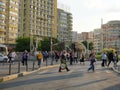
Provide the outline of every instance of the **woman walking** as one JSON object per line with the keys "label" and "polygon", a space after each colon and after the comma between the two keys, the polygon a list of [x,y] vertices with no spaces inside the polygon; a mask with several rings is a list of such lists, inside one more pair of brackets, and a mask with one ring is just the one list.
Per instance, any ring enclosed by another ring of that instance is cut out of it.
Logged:
{"label": "woman walking", "polygon": [[95,57],[94,53],[92,53],[89,58],[90,62],[90,68],[89,66],[88,71],[91,70],[94,72],[95,68],[94,64],[96,61],[95,62]]}

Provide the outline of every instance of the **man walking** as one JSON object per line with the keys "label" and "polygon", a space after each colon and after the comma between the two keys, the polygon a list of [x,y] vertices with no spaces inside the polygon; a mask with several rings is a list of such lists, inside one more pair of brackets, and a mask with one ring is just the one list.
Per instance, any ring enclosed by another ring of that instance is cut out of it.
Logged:
{"label": "man walking", "polygon": [[108,54],[108,66],[107,64],[108,68],[112,60],[113,64],[114,62],[114,58],[113,60],[114,53],[113,55],[113,50],[109,53]]}
{"label": "man walking", "polygon": [[23,67],[25,63],[26,66],[27,65],[28,53],[26,49],[23,54],[23,58],[22,56],[23,62],[22,60]]}
{"label": "man walking", "polygon": [[62,69],[67,69],[65,70],[70,71],[67,66],[66,57],[66,52],[64,51],[61,56],[61,63],[59,69],[59,71],[60,73]]}

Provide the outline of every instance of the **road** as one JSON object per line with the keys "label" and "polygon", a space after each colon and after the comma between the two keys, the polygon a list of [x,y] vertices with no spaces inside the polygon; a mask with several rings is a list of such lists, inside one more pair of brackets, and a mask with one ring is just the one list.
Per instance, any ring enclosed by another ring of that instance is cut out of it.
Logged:
{"label": "road", "polygon": [[104,68],[100,66],[100,62],[96,62],[95,67],[96,67],[95,72],[88,72],[87,70],[89,66],[89,62],[86,62],[85,65],[75,64],[71,66],[67,66],[70,68],[70,71],[68,72],[64,70],[65,71],[59,72],[58,71],[58,67],[54,68],[52,68],[37,72],[27,76],[22,77],[9,81],[0,83],[0,90],[120,90],[120,75],[114,72],[108,68]]}

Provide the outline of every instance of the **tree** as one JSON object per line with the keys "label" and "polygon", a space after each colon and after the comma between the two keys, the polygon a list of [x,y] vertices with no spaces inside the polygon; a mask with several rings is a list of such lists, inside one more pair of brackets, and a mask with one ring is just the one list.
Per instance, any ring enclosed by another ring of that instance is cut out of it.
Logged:
{"label": "tree", "polygon": [[88,42],[86,41],[81,42],[83,43],[83,44],[87,49]]}
{"label": "tree", "polygon": [[89,50],[93,50],[93,43],[91,41],[89,44]]}
{"label": "tree", "polygon": [[[94,49],[93,48],[93,43],[91,41],[90,43],[86,41],[84,41],[82,42],[85,47],[90,50]],[[89,47],[88,48],[88,46],[89,46]]]}
{"label": "tree", "polygon": [[50,42],[50,38],[47,37],[45,38],[41,41],[41,50],[44,51],[50,51],[50,47],[51,43]]}
{"label": "tree", "polygon": [[[40,42],[39,47],[40,45],[39,49],[43,51],[50,51],[51,49],[51,38],[50,37],[46,37]],[[52,48],[54,49],[54,44],[59,43],[59,42],[56,38],[52,38],[52,46],[53,44]],[[61,49],[59,47],[56,48]]]}
{"label": "tree", "polygon": [[30,51],[30,37],[19,37],[16,41],[16,46],[15,50],[21,52],[23,52],[25,50]]}

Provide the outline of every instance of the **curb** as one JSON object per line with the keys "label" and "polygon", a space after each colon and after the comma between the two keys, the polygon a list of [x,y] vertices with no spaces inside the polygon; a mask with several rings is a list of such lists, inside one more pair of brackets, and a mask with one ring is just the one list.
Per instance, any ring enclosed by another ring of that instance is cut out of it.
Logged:
{"label": "curb", "polygon": [[15,79],[19,77],[20,77],[31,74],[32,73],[36,72],[40,70],[48,69],[49,68],[58,67],[60,65],[54,65],[52,66],[48,66],[42,67],[36,70],[27,72],[23,72],[15,74],[14,74],[0,78],[0,83],[3,82],[10,80]]}
{"label": "curb", "polygon": [[112,70],[117,73],[120,74],[120,71],[117,70],[113,67],[111,67]]}

